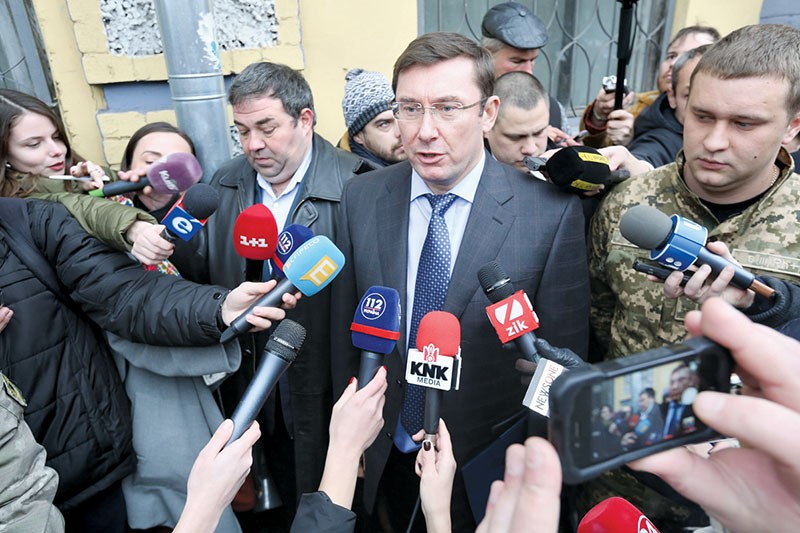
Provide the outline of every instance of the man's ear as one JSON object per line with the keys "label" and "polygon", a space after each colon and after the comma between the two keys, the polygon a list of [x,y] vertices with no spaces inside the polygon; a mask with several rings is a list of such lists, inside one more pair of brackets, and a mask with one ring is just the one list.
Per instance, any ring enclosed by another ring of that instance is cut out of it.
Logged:
{"label": "man's ear", "polygon": [[304,130],[307,129],[312,130],[314,125],[314,112],[309,108],[303,108],[300,112],[298,119],[298,123]]}
{"label": "man's ear", "polygon": [[487,100],[484,107],[482,118],[482,128],[484,135],[493,128],[498,115],[498,112],[500,104],[500,100],[496,95],[492,95]]}
{"label": "man's ear", "polygon": [[357,133],[351,136],[352,140],[353,140],[359,144],[364,146],[363,135],[363,129]]}
{"label": "man's ear", "polygon": [[800,132],[800,110],[794,116],[787,127],[786,132],[782,139],[782,144],[787,144],[791,142]]}
{"label": "man's ear", "polygon": [[668,101],[670,107],[673,111],[676,110],[677,106],[677,102],[673,91],[671,87],[670,87],[664,92],[666,92]]}

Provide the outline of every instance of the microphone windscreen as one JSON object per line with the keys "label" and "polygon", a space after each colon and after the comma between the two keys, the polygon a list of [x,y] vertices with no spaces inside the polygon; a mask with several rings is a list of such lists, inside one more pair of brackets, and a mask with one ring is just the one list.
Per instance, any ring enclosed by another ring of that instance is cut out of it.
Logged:
{"label": "microphone windscreen", "polygon": [[182,204],[185,211],[194,217],[200,220],[204,220],[211,216],[219,207],[220,199],[217,190],[213,187],[204,183],[197,183],[189,188],[184,194]]}
{"label": "microphone windscreen", "polygon": [[285,228],[278,236],[277,247],[274,254],[270,259],[271,269],[275,279],[284,279],[283,268],[285,263],[295,250],[314,236],[313,231],[303,225],[297,224],[291,224]]}
{"label": "microphone windscreen", "polygon": [[673,223],[669,216],[654,208],[642,205],[630,207],[623,215],[620,221],[620,232],[627,240],[639,247],[648,250],[652,250],[660,248],[665,244],[673,230]]}
{"label": "microphone windscreen", "polygon": [[147,177],[150,185],[158,192],[172,194],[186,190],[193,185],[199,182],[202,176],[202,170],[195,156],[189,153],[175,153],[164,156],[152,163],[147,170]]}
{"label": "microphone windscreen", "polygon": [[396,289],[382,286],[372,286],[366,292],[362,298],[355,312],[351,329],[352,344],[357,348],[366,351],[383,354],[389,354],[394,350],[400,331],[401,316],[399,294]]}
{"label": "microphone windscreen", "polygon": [[646,516],[638,509],[625,499],[618,497],[611,497],[594,506],[583,518],[578,526],[577,533],[617,533],[623,531],[655,533],[660,533]]}
{"label": "microphone windscreen", "polygon": [[338,274],[346,262],[343,254],[326,236],[315,236],[301,246],[289,257],[284,266],[284,274],[301,293],[307,296],[313,295],[325,288]]}
{"label": "microphone windscreen", "polygon": [[497,261],[491,261],[483,266],[478,272],[478,276],[479,282],[489,300],[494,304],[514,294],[514,288],[509,277]]}
{"label": "microphone windscreen", "polygon": [[238,255],[246,259],[259,260],[267,260],[274,254],[277,244],[277,224],[271,211],[264,204],[255,204],[242,211],[235,221],[233,232],[234,246]]}
{"label": "microphone windscreen", "polygon": [[304,341],[306,336],[306,329],[300,324],[289,319],[283,319],[278,325],[273,333],[269,338],[266,345],[266,350],[273,353],[289,363],[292,363],[296,359],[298,352]]}
{"label": "microphone windscreen", "polygon": [[576,146],[562,148],[553,154],[547,161],[545,169],[552,183],[561,188],[579,191],[587,191],[594,190],[608,183],[611,173],[608,159],[594,148],[583,146]]}
{"label": "microphone windscreen", "polygon": [[461,335],[461,330],[459,321],[454,315],[448,312],[440,311],[431,311],[422,318],[419,325],[416,341],[416,346],[419,351],[423,351],[424,347],[432,344],[439,349],[439,355],[455,357],[459,350]]}

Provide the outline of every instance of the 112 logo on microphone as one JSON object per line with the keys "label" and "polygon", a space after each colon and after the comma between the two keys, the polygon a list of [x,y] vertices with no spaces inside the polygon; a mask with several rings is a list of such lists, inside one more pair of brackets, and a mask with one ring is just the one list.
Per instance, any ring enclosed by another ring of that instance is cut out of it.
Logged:
{"label": "112 logo on microphone", "polygon": [[502,343],[507,343],[525,334],[533,331],[539,327],[539,321],[525,292],[520,290],[506,298],[485,308],[489,319]]}

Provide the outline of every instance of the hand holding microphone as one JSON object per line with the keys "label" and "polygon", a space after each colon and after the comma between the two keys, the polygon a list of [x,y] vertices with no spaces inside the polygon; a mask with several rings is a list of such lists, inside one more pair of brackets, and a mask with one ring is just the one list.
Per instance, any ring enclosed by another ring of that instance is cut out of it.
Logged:
{"label": "hand holding microphone", "polygon": [[602,154],[593,148],[584,146],[564,148],[555,152],[547,161],[545,165],[545,172],[554,185],[562,189],[579,193],[589,193],[598,191],[607,186],[621,182],[630,177],[630,173],[624,169],[611,170],[609,166],[609,160]]}
{"label": "hand holding microphone", "polygon": [[[258,331],[270,328],[273,322],[280,321],[285,318],[285,310],[294,309],[299,298],[290,292],[276,295],[277,289],[274,279],[267,282],[243,282],[229,293],[221,305],[221,319],[227,325],[231,324],[236,320],[242,320],[246,325],[249,331]],[[271,305],[261,305],[260,302],[270,297],[276,302]]]}
{"label": "hand holding microphone", "polygon": [[[759,280],[752,274],[729,260],[712,252],[705,246],[709,230],[696,223],[678,215],[668,216],[653,207],[638,205],[630,208],[624,213],[620,221],[620,231],[627,240],[639,247],[650,251],[649,257],[668,267],[682,272],[694,264],[707,265],[714,274],[719,275],[727,266],[734,271],[729,283],[743,290],[750,289],[765,298],[772,299],[775,294],[774,290]],[[692,282],[692,288],[701,285],[701,279],[695,280],[693,275],[687,286]]]}
{"label": "hand holding microphone", "polygon": [[420,321],[416,341],[416,349],[410,349],[406,361],[406,382],[425,388],[425,401],[423,421],[424,438],[435,443],[441,411],[442,392],[459,388],[460,380],[460,348],[461,330],[459,321],[453,314],[442,311],[430,311]]}
{"label": "hand holding microphone", "polygon": [[118,181],[104,185],[102,189],[96,189],[89,192],[90,195],[98,197],[107,197],[141,190],[150,185],[156,192],[168,195],[173,195],[186,190],[194,184],[199,182],[202,176],[202,170],[197,159],[190,153],[174,153],[163,157],[156,161],[147,168],[146,175],[137,181]]}
{"label": "hand holding microphone", "polygon": [[[279,305],[284,295],[298,291],[307,296],[311,296],[322,290],[336,277],[343,267],[345,262],[344,255],[326,236],[316,236],[296,250],[285,264],[284,269],[285,278],[280,281],[274,289],[256,302],[244,313],[234,319],[220,338],[220,342],[224,343],[243,333],[250,331],[252,326],[247,317],[256,306],[274,307]],[[252,248],[248,243],[247,248]]]}

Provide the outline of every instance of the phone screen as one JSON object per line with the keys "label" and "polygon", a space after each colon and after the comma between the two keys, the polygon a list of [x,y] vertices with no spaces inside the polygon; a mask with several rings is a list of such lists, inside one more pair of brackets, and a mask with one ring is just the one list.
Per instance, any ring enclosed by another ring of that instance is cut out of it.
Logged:
{"label": "phone screen", "polygon": [[674,361],[603,380],[590,385],[581,396],[591,401],[589,408],[584,412],[589,414],[589,428],[584,428],[583,435],[589,434],[589,448],[576,456],[578,466],[587,466],[637,450],[660,444],[672,439],[680,439],[708,429],[694,414],[693,404],[698,392],[708,390],[728,390],[730,372],[720,374],[719,356],[701,353],[682,360]]}

